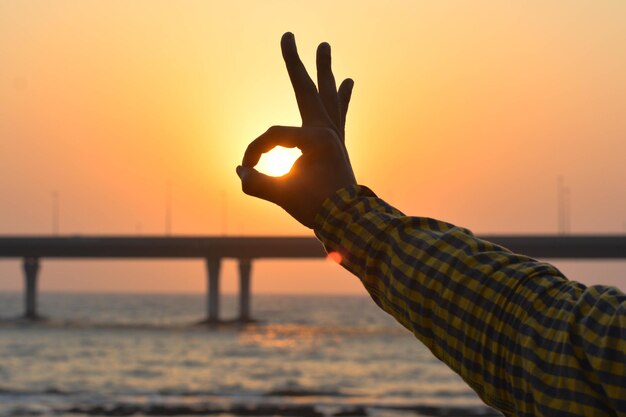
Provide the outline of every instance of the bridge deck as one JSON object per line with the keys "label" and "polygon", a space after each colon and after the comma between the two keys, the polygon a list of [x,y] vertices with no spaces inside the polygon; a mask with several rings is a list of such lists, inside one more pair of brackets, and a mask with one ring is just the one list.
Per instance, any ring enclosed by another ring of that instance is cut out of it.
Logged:
{"label": "bridge deck", "polygon": [[36,237],[0,237],[0,257],[82,258],[233,258],[246,259],[269,258],[321,258],[326,256],[324,249],[317,239],[309,237],[135,237],[113,236],[57,237]]}
{"label": "bridge deck", "polygon": [[[28,236],[0,237],[0,258],[22,257],[43,258],[227,258],[248,259],[271,258],[324,258],[326,254],[321,244],[313,237],[209,237],[204,236],[192,237],[138,237],[116,236],[54,237]],[[489,235],[482,238],[499,244],[515,252],[539,258],[560,258],[595,259],[626,258],[626,235]]]}

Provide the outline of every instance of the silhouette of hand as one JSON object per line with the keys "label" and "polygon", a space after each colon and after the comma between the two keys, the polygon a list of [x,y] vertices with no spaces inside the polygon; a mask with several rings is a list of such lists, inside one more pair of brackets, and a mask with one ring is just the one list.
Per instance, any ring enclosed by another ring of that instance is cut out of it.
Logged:
{"label": "silhouette of hand", "polygon": [[[318,47],[316,56],[318,87],[312,81],[298,55],[293,34],[288,32],[283,35],[281,41],[282,54],[294,89],[302,121],[302,127],[273,126],[249,145],[244,155],[242,165],[237,167],[237,172],[242,182],[242,189],[247,194],[267,200],[279,205],[303,225],[312,228],[315,216],[325,199],[333,195],[338,189],[356,184],[355,177],[349,161],[344,139],[345,120],[354,82],[350,79],[345,79],[337,90],[331,67],[331,55],[329,43],[321,43]],[[294,164],[290,172],[282,177],[273,177],[262,174],[253,168],[257,163],[261,155],[279,145],[285,147],[297,147],[302,151],[302,155]]]}

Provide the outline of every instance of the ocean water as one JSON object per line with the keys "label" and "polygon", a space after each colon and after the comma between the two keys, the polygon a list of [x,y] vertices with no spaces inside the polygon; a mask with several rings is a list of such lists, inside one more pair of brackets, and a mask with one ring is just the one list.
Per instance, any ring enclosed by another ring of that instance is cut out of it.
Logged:
{"label": "ocean water", "polygon": [[[383,312],[369,298],[356,296],[253,295],[253,314],[258,323],[209,328],[196,324],[204,315],[204,297],[200,295],[141,295],[40,293],[40,310],[48,319],[30,324],[16,319],[22,308],[22,293],[3,293],[0,299],[0,416],[159,415],[278,415],[307,417],[353,415],[446,415],[450,416],[499,415],[484,406],[463,381],[438,360],[409,333]],[[229,295],[222,297],[222,315],[226,318],[236,316],[237,298]]]}

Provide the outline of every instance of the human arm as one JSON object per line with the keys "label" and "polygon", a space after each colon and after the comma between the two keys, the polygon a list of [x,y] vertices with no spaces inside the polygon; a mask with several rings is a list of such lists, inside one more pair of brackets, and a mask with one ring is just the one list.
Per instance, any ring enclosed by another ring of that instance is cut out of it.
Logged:
{"label": "human arm", "polygon": [[[440,359],[462,376],[487,403],[510,415],[617,415],[609,410],[626,410],[625,378],[626,302],[622,292],[604,287],[588,288],[568,280],[553,266],[511,252],[494,244],[478,239],[469,231],[434,219],[407,216],[378,198],[368,188],[357,185],[347,154],[343,132],[347,103],[341,108],[342,86],[335,94],[330,63],[330,51],[318,48],[318,91],[298,58],[292,35],[284,35],[281,45],[302,117],[302,127],[274,127],[251,143],[238,171],[244,192],[277,203],[303,224],[313,229],[328,251],[339,252],[344,267],[359,277],[376,303],[412,332]],[[300,148],[303,154],[288,175],[278,178],[264,176],[253,169],[261,154],[277,145]]]}
{"label": "human arm", "polygon": [[568,280],[553,266],[509,251],[495,244],[476,238],[470,231],[435,219],[407,216],[378,198],[367,187],[356,186],[340,190],[325,202],[315,220],[315,232],[328,251],[339,252],[344,267],[359,277],[374,301],[425,344],[434,354],[462,377],[486,403],[509,415],[522,416],[588,415],[614,416],[626,414],[626,296],[614,288],[600,286],[590,287]]}

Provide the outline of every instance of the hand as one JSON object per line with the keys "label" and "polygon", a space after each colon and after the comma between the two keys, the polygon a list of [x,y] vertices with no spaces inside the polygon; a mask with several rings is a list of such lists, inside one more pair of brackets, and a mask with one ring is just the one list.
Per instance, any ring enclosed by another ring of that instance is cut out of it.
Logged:
{"label": "hand", "polygon": [[[302,120],[302,127],[273,126],[249,145],[244,155],[242,166],[237,166],[237,172],[242,182],[242,189],[246,194],[258,197],[278,204],[303,225],[312,228],[315,216],[325,199],[333,195],[338,189],[356,184],[355,177],[350,164],[345,144],[345,120],[354,82],[350,79],[344,80],[337,91],[331,67],[330,45],[326,43],[319,44],[316,57],[319,92],[306,70],[298,55],[293,34],[285,33],[281,40],[282,53],[295,93]],[[302,155],[294,164],[290,172],[282,177],[271,177],[258,172],[253,168],[257,163],[261,155],[279,145],[285,147],[297,147],[302,151]]]}

